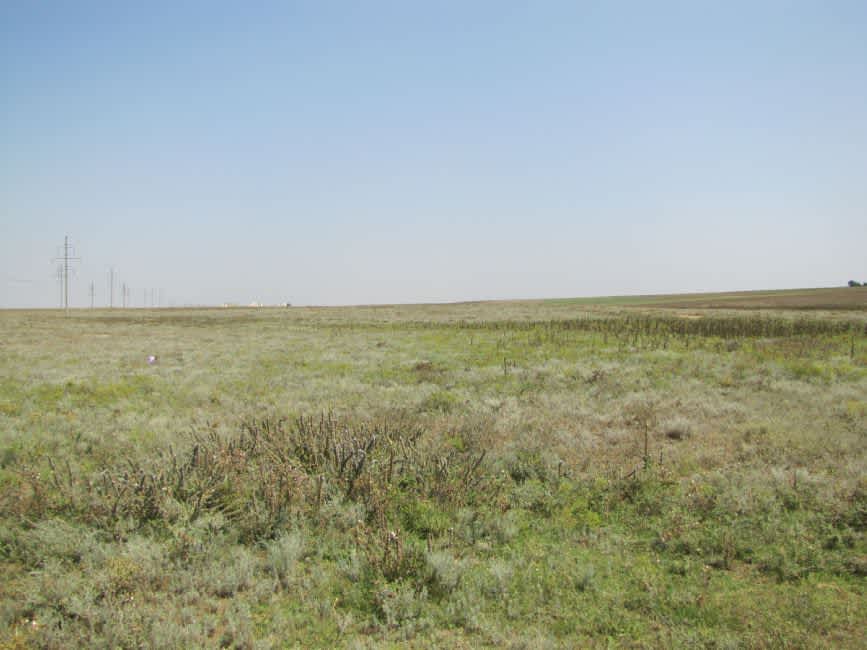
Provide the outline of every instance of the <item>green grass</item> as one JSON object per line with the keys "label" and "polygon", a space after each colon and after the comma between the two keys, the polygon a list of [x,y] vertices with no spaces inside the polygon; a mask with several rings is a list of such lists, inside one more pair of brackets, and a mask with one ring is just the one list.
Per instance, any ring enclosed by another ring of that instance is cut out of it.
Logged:
{"label": "green grass", "polygon": [[0,312],[0,647],[140,646],[457,647],[860,647],[867,608],[867,323],[862,313],[706,313],[698,322],[670,312],[566,302],[315,309],[75,312],[68,320],[53,312]]}
{"label": "green grass", "polygon": [[867,310],[867,290],[862,287],[835,287],[831,288],[816,288],[704,293],[598,297],[554,299],[544,300],[547,304],[591,307],[595,305],[674,308],[682,309],[776,309],[817,310],[833,311],[838,310]]}

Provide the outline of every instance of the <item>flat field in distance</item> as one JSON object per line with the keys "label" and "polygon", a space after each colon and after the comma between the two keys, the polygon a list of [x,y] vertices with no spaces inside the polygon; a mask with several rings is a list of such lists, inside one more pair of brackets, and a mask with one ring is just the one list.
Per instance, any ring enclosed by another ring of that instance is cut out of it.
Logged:
{"label": "flat field in distance", "polygon": [[634,296],[625,296],[602,298],[556,299],[550,302],[566,304],[645,306],[665,308],[780,310],[808,310],[843,311],[854,310],[867,311],[867,286],[863,287],[846,287],[712,293]]}
{"label": "flat field in distance", "polygon": [[3,311],[0,320],[0,647],[433,647],[862,647],[867,604],[867,289],[791,292],[339,308],[147,310]]}

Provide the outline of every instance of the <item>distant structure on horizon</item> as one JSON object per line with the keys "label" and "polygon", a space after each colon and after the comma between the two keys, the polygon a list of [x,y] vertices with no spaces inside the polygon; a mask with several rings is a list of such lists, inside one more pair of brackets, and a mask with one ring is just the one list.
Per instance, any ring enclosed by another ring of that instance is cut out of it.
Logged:
{"label": "distant structure on horizon", "polygon": [[[224,308],[236,308],[240,307],[259,308],[269,307],[269,305],[257,301],[253,301],[245,305],[234,302],[225,302],[220,305]],[[288,302],[278,303],[270,305],[271,307],[283,307],[287,308],[292,306],[292,303]]]}

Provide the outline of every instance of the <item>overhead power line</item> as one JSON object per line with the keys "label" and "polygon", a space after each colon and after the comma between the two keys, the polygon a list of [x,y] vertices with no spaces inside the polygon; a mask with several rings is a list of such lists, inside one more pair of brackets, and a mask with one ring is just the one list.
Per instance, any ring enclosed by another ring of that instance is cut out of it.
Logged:
{"label": "overhead power line", "polygon": [[71,270],[70,264],[80,261],[80,258],[74,256],[74,249],[69,243],[68,235],[64,237],[64,242],[61,255],[52,261],[59,264],[58,272],[62,280],[62,294],[63,298],[62,303],[66,315],[68,316],[69,312],[69,277]]}

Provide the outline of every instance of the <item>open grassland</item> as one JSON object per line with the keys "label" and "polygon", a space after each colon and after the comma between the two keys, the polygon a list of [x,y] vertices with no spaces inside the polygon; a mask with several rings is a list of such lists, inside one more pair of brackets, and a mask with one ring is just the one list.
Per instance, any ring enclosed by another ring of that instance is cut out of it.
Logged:
{"label": "open grassland", "polygon": [[820,310],[832,311],[847,310],[867,311],[867,287],[839,287],[827,288],[714,293],[635,296],[627,296],[604,298],[566,299],[549,301],[564,304],[643,306],[665,308],[707,309]]}
{"label": "open grassland", "polygon": [[867,312],[700,311],[701,301],[671,309],[547,301],[389,307],[72,312],[0,311],[0,647],[389,647],[405,643],[419,647],[864,647],[867,589]]}

